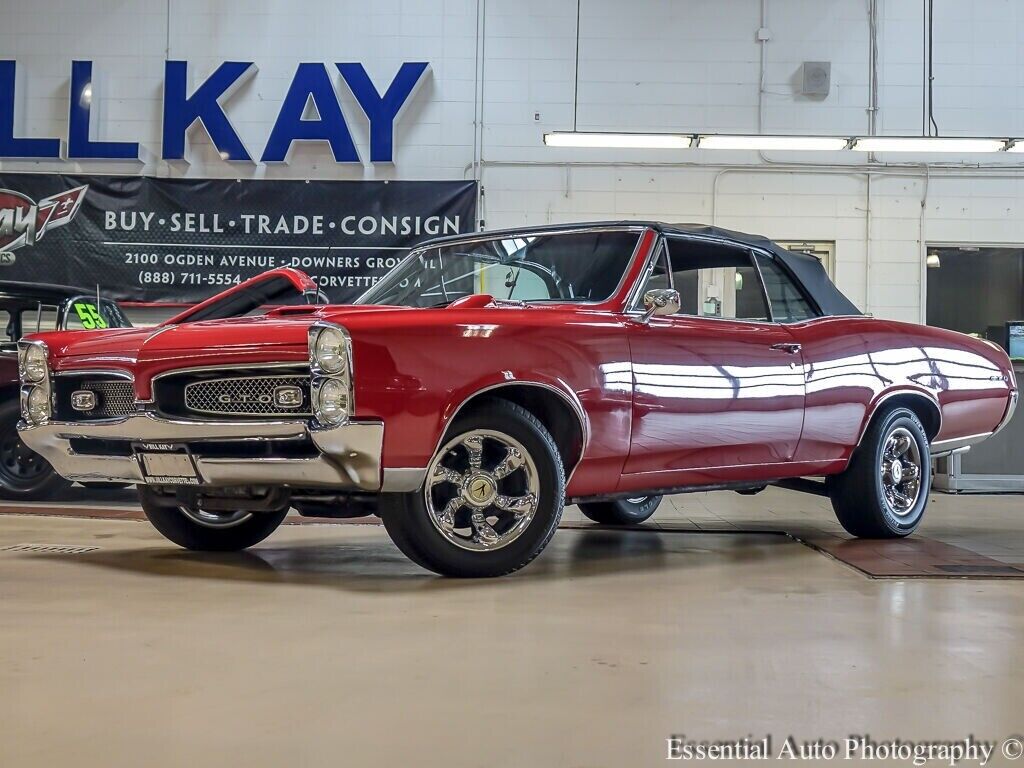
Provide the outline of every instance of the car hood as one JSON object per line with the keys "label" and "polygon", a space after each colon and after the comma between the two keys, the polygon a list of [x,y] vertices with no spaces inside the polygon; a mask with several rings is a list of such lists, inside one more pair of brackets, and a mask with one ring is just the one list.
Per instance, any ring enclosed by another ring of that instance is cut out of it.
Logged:
{"label": "car hood", "polygon": [[367,330],[386,333],[412,327],[421,328],[499,322],[508,323],[523,322],[552,322],[555,314],[581,312],[579,307],[559,306],[532,307],[497,305],[480,300],[446,308],[414,308],[372,305],[334,305],[283,307],[259,316],[203,321],[184,324],[102,331],[48,333],[35,336],[49,345],[54,371],[128,369],[140,383],[170,369],[211,366],[233,367],[284,362],[306,363],[308,359],[308,328],[317,321],[337,322],[351,331],[356,342]]}

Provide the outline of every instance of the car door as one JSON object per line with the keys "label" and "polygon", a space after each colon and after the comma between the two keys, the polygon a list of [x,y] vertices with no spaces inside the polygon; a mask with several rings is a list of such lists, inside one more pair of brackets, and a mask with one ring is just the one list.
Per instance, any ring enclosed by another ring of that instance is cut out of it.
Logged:
{"label": "car door", "polygon": [[804,378],[800,347],[785,325],[772,322],[763,286],[750,250],[710,238],[668,237],[644,289],[671,286],[681,293],[680,313],[644,319],[635,311],[626,329],[632,358],[634,391],[630,449],[620,487],[623,491],[752,479],[785,475],[778,467],[790,461],[797,450],[803,422]]}
{"label": "car door", "polygon": [[868,404],[887,381],[884,371],[873,363],[872,334],[863,328],[866,318],[824,316],[812,302],[782,262],[766,252],[755,252],[755,259],[763,279],[774,319],[785,325],[800,345],[804,362],[806,391],[804,425],[795,461],[816,463],[845,460],[849,455],[850,447],[856,443],[867,412]]}

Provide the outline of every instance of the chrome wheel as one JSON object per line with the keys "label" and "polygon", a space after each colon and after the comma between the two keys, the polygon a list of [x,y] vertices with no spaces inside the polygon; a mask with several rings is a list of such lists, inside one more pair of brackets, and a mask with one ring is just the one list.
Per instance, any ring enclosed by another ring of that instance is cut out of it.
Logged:
{"label": "chrome wheel", "polygon": [[252,513],[242,510],[219,512],[213,512],[183,506],[179,508],[182,514],[197,524],[208,528],[221,529],[230,528],[241,524],[251,517]]}
{"label": "chrome wheel", "polygon": [[424,490],[427,513],[432,524],[449,542],[463,549],[474,551],[495,550],[512,543],[527,529],[537,512],[540,483],[536,463],[520,442],[497,430],[476,429],[452,439],[442,447],[430,465]]}
{"label": "chrome wheel", "polygon": [[922,461],[921,452],[917,442],[909,430],[903,427],[897,427],[887,436],[883,449],[880,468],[883,492],[887,504],[895,515],[903,517],[909,514],[915,506],[921,493]]}

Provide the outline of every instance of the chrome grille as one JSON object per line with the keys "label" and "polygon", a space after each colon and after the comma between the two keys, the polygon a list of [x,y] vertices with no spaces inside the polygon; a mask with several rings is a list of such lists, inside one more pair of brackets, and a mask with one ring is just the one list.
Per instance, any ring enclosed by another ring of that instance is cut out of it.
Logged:
{"label": "chrome grille", "polygon": [[[309,377],[298,375],[279,375],[275,376],[255,376],[209,379],[187,384],[184,389],[185,408],[195,413],[222,415],[280,415],[299,416],[310,415]],[[281,399],[286,389],[292,395],[297,387],[299,403],[295,406],[282,404]]]}
{"label": "chrome grille", "polygon": [[127,380],[115,380],[111,381],[84,381],[77,389],[92,391],[96,396],[96,405],[92,410],[76,412],[79,416],[86,416],[102,418],[123,416],[133,413],[135,409],[135,399],[133,382]]}

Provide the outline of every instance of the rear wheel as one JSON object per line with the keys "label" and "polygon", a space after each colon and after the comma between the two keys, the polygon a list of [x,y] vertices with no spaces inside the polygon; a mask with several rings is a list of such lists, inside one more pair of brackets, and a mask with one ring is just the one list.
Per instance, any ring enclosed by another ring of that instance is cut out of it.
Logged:
{"label": "rear wheel", "polygon": [[17,429],[17,424],[20,418],[20,405],[16,399],[0,407],[0,498],[25,501],[43,499],[70,486],[70,482],[61,477],[43,457],[30,449],[21,439]]}
{"label": "rear wheel", "polygon": [[664,496],[656,495],[650,495],[604,502],[580,503],[579,508],[584,515],[595,522],[606,525],[634,525],[642,523],[652,516],[662,501]]}
{"label": "rear wheel", "polygon": [[896,407],[877,416],[870,425],[844,473],[828,479],[830,497],[839,521],[846,531],[855,536],[865,538],[895,538],[907,536],[920,525],[927,503],[931,480],[931,463],[928,439],[920,420],[909,409]]}
{"label": "rear wheel", "polygon": [[269,536],[282,522],[287,514],[288,509],[272,512],[251,512],[243,510],[225,511],[210,511],[184,506],[169,506],[149,489],[139,486],[140,503],[147,518],[164,537],[184,548],[199,551],[236,551],[255,545]]}
{"label": "rear wheel", "polygon": [[554,441],[545,427],[527,410],[504,400],[492,400],[457,419],[446,434],[445,441],[429,465],[424,487],[412,493],[383,495],[379,510],[387,531],[400,550],[419,565],[443,575],[459,577],[489,577],[507,574],[525,566],[544,549],[557,527],[564,503],[565,474]]}

